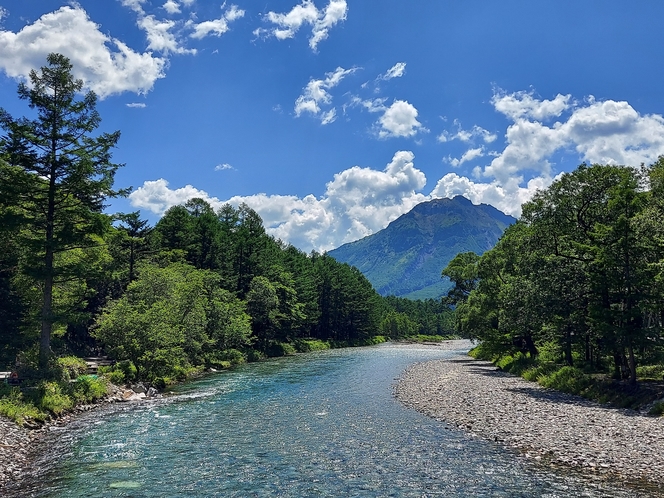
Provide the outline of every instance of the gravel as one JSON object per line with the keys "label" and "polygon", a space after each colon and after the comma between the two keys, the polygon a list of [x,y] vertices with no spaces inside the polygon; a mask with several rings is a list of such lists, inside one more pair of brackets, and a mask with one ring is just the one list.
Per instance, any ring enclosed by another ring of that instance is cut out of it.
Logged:
{"label": "gravel", "polygon": [[490,363],[459,355],[448,359],[416,364],[406,370],[395,387],[395,396],[405,405],[474,435],[516,449],[537,463],[544,465],[569,467],[623,481],[646,482],[658,486],[664,483],[664,418],[648,416],[632,410],[610,408],[575,396],[544,388],[535,383],[498,370]]}

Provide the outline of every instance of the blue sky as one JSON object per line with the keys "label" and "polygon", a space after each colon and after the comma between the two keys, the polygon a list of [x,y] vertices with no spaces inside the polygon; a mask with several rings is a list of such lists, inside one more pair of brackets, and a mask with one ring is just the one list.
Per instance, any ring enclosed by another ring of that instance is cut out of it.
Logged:
{"label": "blue sky", "polygon": [[518,217],[522,201],[583,161],[631,165],[650,164],[664,152],[663,41],[664,2],[656,1],[449,1],[270,0],[226,2],[202,0],[84,0],[69,3],[52,0],[0,0],[0,105],[16,117],[30,112],[16,96],[16,86],[31,69],[44,65],[47,53],[58,51],[72,59],[76,75],[100,96],[101,131],[122,130],[114,161],[127,164],[116,175],[116,186],[135,188],[129,198],[112,201],[109,211],[140,211],[154,223],[167,208],[194,196],[206,198],[214,207],[245,202],[261,214],[270,233],[306,251],[329,249],[375,232],[423,200],[461,195]]}

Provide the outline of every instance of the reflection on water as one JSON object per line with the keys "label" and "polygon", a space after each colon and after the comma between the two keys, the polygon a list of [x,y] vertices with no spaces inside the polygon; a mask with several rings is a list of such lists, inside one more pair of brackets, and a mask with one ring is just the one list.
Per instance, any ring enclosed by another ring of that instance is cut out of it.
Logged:
{"label": "reflection on water", "polygon": [[601,485],[528,467],[521,458],[491,443],[477,440],[401,406],[392,396],[391,385],[408,364],[457,354],[431,348],[384,345],[377,347],[328,351],[252,364],[178,387],[176,396],[163,401],[117,407],[105,414],[93,413],[53,439],[53,449],[42,462],[46,474],[20,491],[21,496],[56,497],[181,497],[185,496],[220,497],[317,497],[548,496],[635,496],[634,491],[626,492]]}

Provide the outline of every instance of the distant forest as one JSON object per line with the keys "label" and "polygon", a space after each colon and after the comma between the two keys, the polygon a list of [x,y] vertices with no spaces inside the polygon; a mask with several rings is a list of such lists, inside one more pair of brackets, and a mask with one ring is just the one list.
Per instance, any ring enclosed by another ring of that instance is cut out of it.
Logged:
{"label": "distant forest", "polygon": [[216,211],[202,199],[190,199],[185,205],[171,207],[153,228],[137,213],[106,214],[105,201],[129,192],[114,189],[114,174],[120,166],[111,161],[121,132],[95,134],[101,122],[93,92],[82,94],[83,82],[73,79],[71,62],[60,54],[50,54],[45,67],[31,73],[29,84],[19,84],[18,95],[33,111],[30,118],[15,118],[0,108],[0,127],[5,131],[0,140],[0,368],[13,369],[17,358],[24,374],[46,372],[57,356],[107,354],[119,361],[132,376],[164,384],[205,368],[222,368],[237,362],[330,346],[370,344],[390,338],[418,335],[443,335],[453,332],[453,310],[439,301],[413,301],[380,297],[359,271],[324,254],[307,254],[268,235],[258,214],[246,205],[235,207],[227,205]]}

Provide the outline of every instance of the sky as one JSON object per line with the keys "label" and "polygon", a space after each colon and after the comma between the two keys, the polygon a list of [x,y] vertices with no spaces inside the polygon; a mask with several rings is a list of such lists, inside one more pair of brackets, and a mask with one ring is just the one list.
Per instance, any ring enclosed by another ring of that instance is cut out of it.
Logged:
{"label": "sky", "polygon": [[109,200],[108,212],[139,211],[154,224],[169,207],[199,196],[215,207],[245,203],[258,212],[270,234],[307,252],[327,250],[374,233],[422,201],[459,195],[518,217],[522,203],[582,162],[633,165],[650,164],[664,153],[664,29],[664,2],[657,0],[542,0],[460,1],[436,0],[276,0],[223,2],[206,0],[0,0],[0,105],[15,117],[30,115],[30,108],[16,97],[17,82],[25,81],[29,71],[45,65],[48,52],[60,52],[72,60],[75,76],[99,96],[100,132],[122,131],[112,161],[125,164],[116,174],[116,188],[134,188],[127,198]]}

